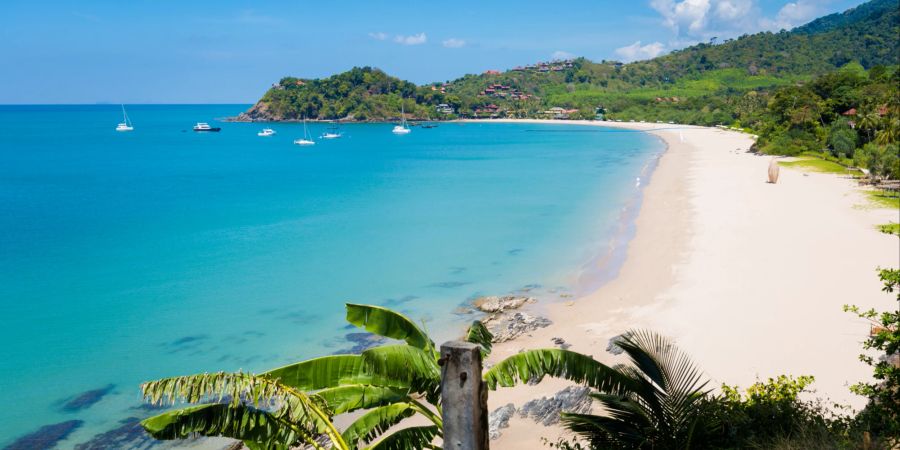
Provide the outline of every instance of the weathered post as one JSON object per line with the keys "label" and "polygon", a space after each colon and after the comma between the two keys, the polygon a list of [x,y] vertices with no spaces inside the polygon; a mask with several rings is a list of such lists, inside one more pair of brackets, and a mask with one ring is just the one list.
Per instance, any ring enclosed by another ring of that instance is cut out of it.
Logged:
{"label": "weathered post", "polygon": [[442,344],[440,361],[442,368],[441,398],[443,421],[443,449],[448,450],[489,450],[488,432],[487,390],[482,381],[482,360],[479,346],[468,342],[451,341]]}

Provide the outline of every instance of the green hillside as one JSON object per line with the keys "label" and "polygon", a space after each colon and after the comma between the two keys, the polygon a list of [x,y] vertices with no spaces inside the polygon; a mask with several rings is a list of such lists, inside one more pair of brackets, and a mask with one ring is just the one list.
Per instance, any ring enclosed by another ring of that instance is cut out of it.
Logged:
{"label": "green hillside", "polygon": [[[874,0],[842,13],[826,16],[790,31],[756,33],[718,43],[699,44],[650,60],[624,64],[613,61],[592,62],[583,58],[531,65],[502,72],[491,71],[478,75],[468,75],[449,82],[420,86],[389,76],[377,69],[359,68],[327,78],[312,80],[287,77],[272,87],[254,107],[237,119],[244,120],[297,120],[301,119],[392,120],[400,116],[401,98],[409,117],[421,119],[466,117],[546,117],[545,111],[555,106],[568,111],[556,113],[559,117],[592,118],[597,107],[605,108],[608,118],[623,120],[669,121],[707,125],[728,123],[755,128],[760,111],[766,108],[770,94],[780,87],[808,81],[856,61],[865,68],[897,65],[898,34],[900,30],[900,12],[894,0]],[[444,113],[435,108],[442,104],[448,105]]]}

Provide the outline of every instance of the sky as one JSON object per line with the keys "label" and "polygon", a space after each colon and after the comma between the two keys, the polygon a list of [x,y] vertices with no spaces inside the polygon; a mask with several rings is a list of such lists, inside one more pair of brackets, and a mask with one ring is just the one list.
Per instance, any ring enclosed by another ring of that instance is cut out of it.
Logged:
{"label": "sky", "polygon": [[283,75],[315,79],[367,64],[419,84],[454,79],[465,74],[504,69],[548,59],[583,56],[593,60],[631,61],[649,58],[715,37],[719,40],[767,30],[789,29],[823,15],[857,6],[862,0],[573,0],[553,2],[526,0],[385,1],[225,0],[210,1],[140,0],[7,0],[0,12],[0,104],[137,103],[252,103]]}

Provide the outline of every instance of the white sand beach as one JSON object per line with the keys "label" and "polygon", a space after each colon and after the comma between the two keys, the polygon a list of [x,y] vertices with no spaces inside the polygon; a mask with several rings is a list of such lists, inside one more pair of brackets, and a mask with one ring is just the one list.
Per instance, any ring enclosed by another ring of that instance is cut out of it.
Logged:
{"label": "white sand beach", "polygon": [[[606,352],[609,339],[631,328],[649,328],[670,336],[703,368],[715,387],[723,383],[745,387],[757,380],[785,374],[815,376],[814,395],[859,408],[865,400],[850,393],[847,386],[870,377],[870,369],[856,359],[870,326],[841,309],[847,303],[883,309],[895,306],[890,294],[882,293],[875,267],[897,267],[900,244],[897,237],[877,232],[875,225],[898,220],[898,210],[871,208],[854,180],[830,174],[808,173],[783,167],[777,185],[765,182],[770,157],[746,153],[754,140],[747,134],[710,128],[654,124],[563,121],[544,122],[617,127],[650,131],[664,139],[669,146],[645,187],[634,238],[628,245],[626,260],[617,278],[583,298],[538,306],[555,323],[526,337],[495,346],[489,364],[526,348],[553,347],[552,338],[562,338],[575,350],[612,364],[615,357]],[[515,416],[492,448],[535,448],[543,436],[554,442],[562,431],[557,427],[545,427]],[[568,384],[559,380],[546,380],[540,384],[492,392],[489,400],[491,410],[511,402],[517,407],[535,397],[550,396]]]}

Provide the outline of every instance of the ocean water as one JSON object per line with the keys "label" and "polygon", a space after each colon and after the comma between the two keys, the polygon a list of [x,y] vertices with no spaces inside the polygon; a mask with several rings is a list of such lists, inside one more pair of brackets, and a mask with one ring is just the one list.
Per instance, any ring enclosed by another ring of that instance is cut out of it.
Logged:
{"label": "ocean water", "polygon": [[[139,382],[155,378],[215,370],[263,370],[301,359],[351,349],[343,317],[343,302],[373,303],[398,309],[421,321],[439,339],[454,337],[472,317],[453,313],[473,297],[527,290],[549,300],[588,288],[585,270],[621,243],[627,208],[640,200],[635,178],[645,176],[665,145],[648,134],[562,125],[445,123],[404,136],[390,134],[391,124],[344,124],[344,138],[301,148],[290,143],[303,135],[301,124],[272,124],[275,137],[257,137],[261,124],[219,123],[215,119],[237,114],[248,105],[129,106],[135,132],[119,134],[113,130],[121,117],[118,105],[88,106],[0,106],[0,340],[0,386],[6,406],[0,409],[0,447],[45,425],[76,419],[85,421],[59,448],[68,448],[118,426],[121,419],[151,414],[139,408]],[[223,127],[221,133],[199,134],[189,130],[199,120]],[[317,137],[327,125],[309,124]]]}

